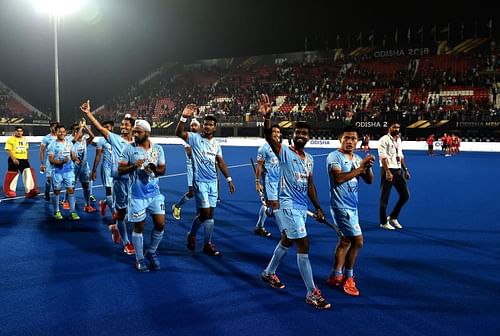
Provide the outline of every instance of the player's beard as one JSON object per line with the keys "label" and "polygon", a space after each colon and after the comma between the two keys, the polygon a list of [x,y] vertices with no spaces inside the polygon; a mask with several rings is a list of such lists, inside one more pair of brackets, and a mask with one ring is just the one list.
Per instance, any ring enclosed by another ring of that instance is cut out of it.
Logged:
{"label": "player's beard", "polygon": [[145,134],[144,136],[140,137],[136,136],[134,137],[134,141],[138,144],[142,144],[146,142],[148,138],[149,137]]}
{"label": "player's beard", "polygon": [[305,146],[308,140],[301,137],[296,137],[293,139],[294,145],[294,147],[297,149],[304,149]]}

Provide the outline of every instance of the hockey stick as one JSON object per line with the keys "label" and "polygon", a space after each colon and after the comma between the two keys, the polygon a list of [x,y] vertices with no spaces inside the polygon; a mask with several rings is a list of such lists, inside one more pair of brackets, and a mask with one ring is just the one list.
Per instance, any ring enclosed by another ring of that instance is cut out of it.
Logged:
{"label": "hockey stick", "polygon": [[[337,226],[327,221],[326,218],[321,219],[323,220],[319,220],[319,222],[324,224],[334,230],[339,237],[343,237],[343,234]],[[259,195],[261,199],[262,204],[266,206],[266,203],[265,198],[263,193],[260,189],[259,191]],[[315,213],[310,210],[307,210],[307,216],[316,219],[316,217]],[[252,158],[250,158],[251,163],[254,173],[255,177],[257,177],[256,174],[256,170],[254,162]]]}
{"label": "hockey stick", "polygon": [[[325,217],[321,220],[318,220],[318,222],[322,223],[334,230],[339,237],[343,237],[344,236],[338,226],[332,223],[330,223]],[[307,215],[317,220],[316,217],[316,216],[312,211],[308,210],[307,211]]]}
{"label": "hockey stick", "polygon": [[[266,200],[264,194],[262,190],[260,190],[258,191],[259,195],[262,205],[267,206]],[[251,157],[250,159],[253,170],[255,178],[257,178],[255,165],[253,160]]]}

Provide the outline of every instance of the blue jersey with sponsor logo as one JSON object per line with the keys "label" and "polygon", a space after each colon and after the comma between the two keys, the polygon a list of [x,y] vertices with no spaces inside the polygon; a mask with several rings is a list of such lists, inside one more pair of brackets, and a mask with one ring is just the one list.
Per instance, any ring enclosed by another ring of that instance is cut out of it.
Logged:
{"label": "blue jersey with sponsor logo", "polygon": [[54,173],[65,173],[73,170],[73,162],[71,158],[71,154],[73,143],[66,141],[58,141],[56,140],[49,144],[47,151],[47,155],[54,155],[54,160],[64,160],[68,156],[68,161],[60,165],[51,164],[51,168]]}
{"label": "blue jersey with sponsor logo", "polygon": [[257,159],[259,161],[264,161],[263,168],[263,173],[265,178],[270,182],[275,182],[279,181],[280,175],[280,166],[279,159],[273,151],[270,145],[267,142],[258,148]]}
{"label": "blue jersey with sponsor logo", "polygon": [[153,174],[148,174],[144,169],[148,164],[152,163],[156,166],[165,165],[165,156],[162,147],[157,144],[151,144],[151,147],[147,150],[134,143],[128,145],[124,148],[120,157],[119,162],[123,164],[130,165],[134,164],[137,160],[143,160],[144,162],[143,166],[132,171],[129,175],[129,195],[137,199],[144,199],[154,197],[160,194],[159,179]]}
{"label": "blue jersey with sponsor logo", "polygon": [[337,183],[329,172],[332,168],[339,170],[343,173],[347,173],[360,166],[361,158],[357,155],[353,153],[352,159],[347,156],[339,150],[329,153],[326,161],[327,171],[329,175],[330,197],[331,207],[335,209],[357,209],[358,205],[358,176],[342,183]]}
{"label": "blue jersey with sponsor logo", "polygon": [[290,148],[283,145],[281,148],[279,155],[281,175],[279,200],[280,204],[280,208],[287,209],[292,209],[303,210],[307,209],[308,201],[308,179],[312,174],[314,163],[312,156],[305,152],[305,159],[303,159],[294,151]]}
{"label": "blue jersey with sponsor logo", "polygon": [[191,147],[192,154],[191,155],[193,171],[193,177],[194,181],[205,182],[212,182],[217,180],[216,163],[216,156],[222,156],[222,152],[220,144],[215,138],[208,139],[197,133],[189,132],[186,141]]}

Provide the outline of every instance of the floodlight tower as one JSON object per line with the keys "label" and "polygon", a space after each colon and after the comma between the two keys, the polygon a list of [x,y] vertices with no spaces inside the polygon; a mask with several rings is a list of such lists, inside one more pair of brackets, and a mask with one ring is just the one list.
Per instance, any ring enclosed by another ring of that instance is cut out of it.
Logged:
{"label": "floodlight tower", "polygon": [[54,46],[54,71],[55,103],[56,121],[60,123],[60,110],[59,87],[59,71],[58,48],[58,25],[59,21],[62,17],[67,16],[77,11],[83,4],[83,0],[32,0],[35,7],[40,11],[49,15],[53,22]]}

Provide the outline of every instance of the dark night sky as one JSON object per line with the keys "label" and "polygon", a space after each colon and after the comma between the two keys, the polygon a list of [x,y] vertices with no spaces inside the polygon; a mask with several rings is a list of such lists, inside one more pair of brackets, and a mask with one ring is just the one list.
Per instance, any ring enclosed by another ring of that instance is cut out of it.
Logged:
{"label": "dark night sky", "polygon": [[[409,26],[415,31],[422,25],[428,30],[434,25],[442,28],[449,22],[458,26],[463,21],[471,35],[475,19],[483,25],[492,18],[495,26],[499,23],[493,1],[475,1],[465,5],[461,2],[415,1],[341,1],[221,0],[86,0],[84,11],[65,19],[59,25],[59,51],[61,115],[76,109],[83,97],[91,97],[97,106],[167,61],[235,56],[246,56],[304,50],[304,37],[308,35],[309,47],[316,45],[324,48],[326,39],[333,48],[337,34],[357,36],[361,30],[366,37],[373,30],[381,36],[384,32],[393,37],[396,25],[404,37]],[[54,78],[53,31],[48,17],[36,11],[28,0],[0,0],[0,80],[45,112],[54,111]]]}

